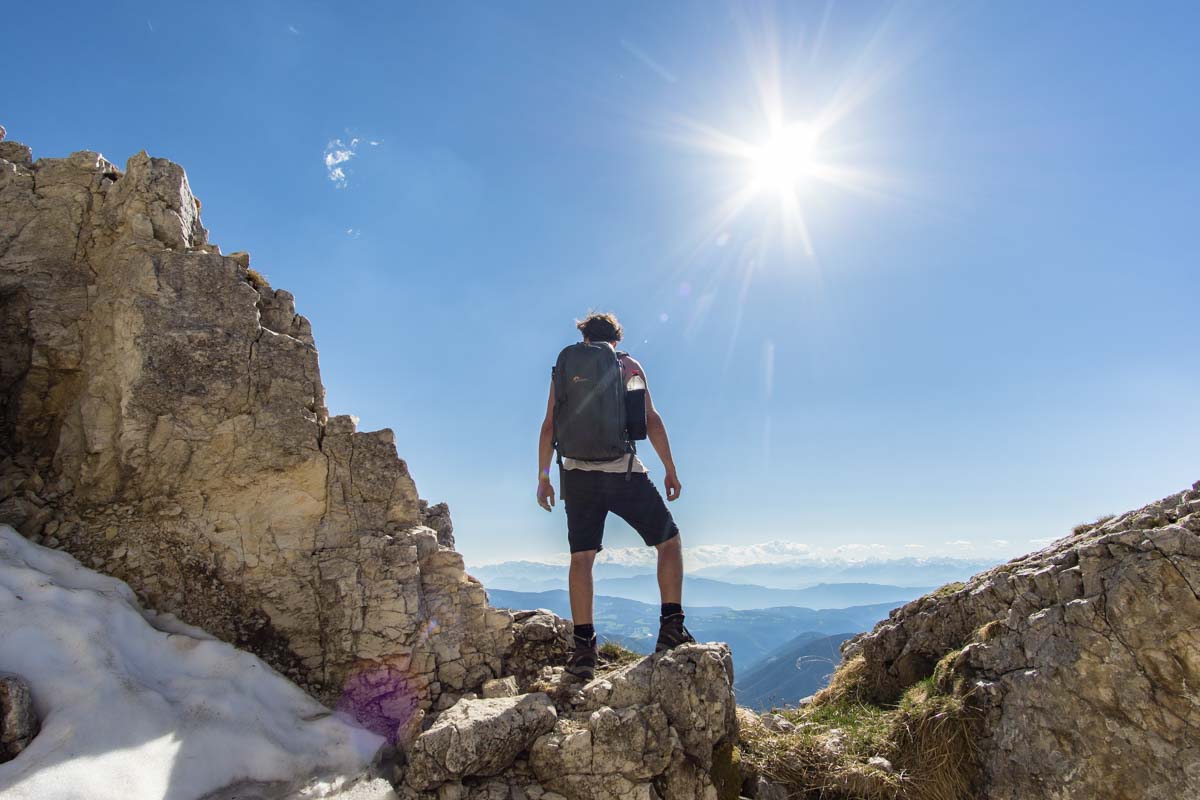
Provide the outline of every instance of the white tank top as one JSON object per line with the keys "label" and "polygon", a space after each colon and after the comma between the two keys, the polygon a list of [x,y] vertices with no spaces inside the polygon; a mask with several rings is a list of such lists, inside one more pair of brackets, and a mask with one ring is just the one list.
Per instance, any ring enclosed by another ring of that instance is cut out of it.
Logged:
{"label": "white tank top", "polygon": [[[573,469],[621,473],[625,473],[628,467],[628,456],[624,455],[611,461],[591,462],[563,457],[563,469]],[[635,453],[633,460],[632,472],[643,473],[648,472],[647,468]]]}

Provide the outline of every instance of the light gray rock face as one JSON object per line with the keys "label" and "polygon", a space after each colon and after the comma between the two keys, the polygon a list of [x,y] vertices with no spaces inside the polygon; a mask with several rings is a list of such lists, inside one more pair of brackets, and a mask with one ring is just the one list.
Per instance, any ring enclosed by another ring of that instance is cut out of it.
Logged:
{"label": "light gray rock face", "polygon": [[713,751],[720,742],[725,741],[729,731],[737,729],[736,704],[732,693],[726,688],[733,683],[732,657],[726,646],[696,644],[683,646],[634,663],[591,682],[583,690],[583,708],[640,706],[657,703],[662,707],[671,726],[679,736],[681,749],[705,770],[711,767]]}
{"label": "light gray rock face", "polygon": [[536,681],[542,678],[546,669],[565,665],[573,649],[572,625],[569,621],[545,609],[519,611],[513,613],[512,644],[504,659],[504,673],[515,676],[521,689],[525,690]]}
{"label": "light gray rock face", "polygon": [[503,698],[461,700],[440,715],[428,730],[418,736],[410,749],[406,783],[417,789],[430,789],[448,781],[468,777],[496,775],[508,766],[540,736],[553,728],[558,714],[551,699],[543,692]]}
{"label": "light gray rock face", "polygon": [[39,723],[33,706],[32,695],[29,685],[19,677],[11,674],[0,674],[0,763],[14,758],[28,746],[38,732]]}
{"label": "light gray rock face", "polygon": [[500,675],[501,660],[511,646],[510,614],[488,608],[482,586],[464,573],[444,505],[423,506],[390,430],[360,432],[350,417],[328,417],[311,327],[287,291],[273,289],[241,256],[225,257],[209,240],[184,171],[178,165],[139,152],[121,170],[93,151],[34,161],[24,144],[0,141],[0,520],[12,522],[25,536],[68,550],[80,560],[128,582],[149,604],[254,652],[329,702],[336,701],[378,731],[391,731]]}
{"label": "light gray rock face", "polygon": [[422,524],[436,531],[439,544],[447,548],[454,548],[455,542],[453,531],[453,525],[448,506],[445,502],[430,505],[426,500],[419,500],[419,508],[422,519]]}
{"label": "light gray rock face", "polygon": [[[606,672],[602,665],[597,679],[583,685],[564,676],[560,668],[548,668],[550,677],[537,681],[547,693],[494,700],[463,700],[441,715],[410,749],[408,771],[400,794],[403,800],[493,799],[510,800],[717,800],[710,774],[716,748],[736,742],[737,723],[732,686],[731,658],[725,645],[695,643]],[[507,709],[529,697],[552,698],[555,717],[536,740],[506,733],[513,726],[495,719],[497,707]],[[475,742],[495,738],[494,731],[524,744],[518,749],[493,744],[481,749]],[[481,770],[477,754],[484,749],[500,755]],[[487,735],[480,736],[472,728],[486,724]]]}
{"label": "light gray rock face", "polygon": [[843,659],[863,656],[868,686],[879,700],[893,699],[909,684],[931,673],[937,660],[947,657],[947,680],[968,694],[981,715],[982,797],[1000,800],[1040,797],[1074,800],[1100,798],[1152,800],[1200,796],[1200,613],[1200,481],[1188,490],[1085,529],[1044,549],[981,574],[957,590],[924,597],[894,611],[889,619],[844,646]]}

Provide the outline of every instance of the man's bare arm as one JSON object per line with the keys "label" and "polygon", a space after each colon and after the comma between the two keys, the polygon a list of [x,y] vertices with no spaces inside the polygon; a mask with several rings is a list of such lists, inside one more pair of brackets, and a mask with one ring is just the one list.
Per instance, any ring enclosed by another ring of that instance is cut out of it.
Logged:
{"label": "man's bare arm", "polygon": [[553,452],[553,435],[554,387],[551,383],[545,415],[540,429],[538,451],[538,478],[537,499],[540,506],[550,511],[555,502],[553,486],[550,481],[549,473]]}
{"label": "man's bare arm", "polygon": [[663,464],[666,472],[664,483],[668,501],[676,499],[679,495],[682,488],[678,478],[664,422],[654,406],[645,371],[637,361],[630,357],[629,362],[642,376],[647,385],[645,397],[647,424],[647,437]]}

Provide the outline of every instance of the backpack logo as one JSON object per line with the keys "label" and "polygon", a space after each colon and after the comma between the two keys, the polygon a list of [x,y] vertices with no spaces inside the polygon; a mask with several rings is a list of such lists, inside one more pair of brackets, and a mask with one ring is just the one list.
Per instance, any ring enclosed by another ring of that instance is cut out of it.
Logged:
{"label": "backpack logo", "polygon": [[589,380],[588,378],[580,375],[572,376],[572,383],[576,383]]}

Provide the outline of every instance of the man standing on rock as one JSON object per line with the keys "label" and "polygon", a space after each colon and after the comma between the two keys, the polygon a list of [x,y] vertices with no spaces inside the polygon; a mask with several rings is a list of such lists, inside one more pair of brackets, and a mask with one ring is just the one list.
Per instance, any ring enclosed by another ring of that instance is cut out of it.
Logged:
{"label": "man standing on rock", "polygon": [[615,315],[592,313],[576,324],[584,340],[561,351],[556,363],[539,440],[538,503],[549,512],[556,501],[550,475],[551,453],[558,451],[561,492],[566,509],[570,550],[569,590],[574,629],[574,648],[566,672],[585,681],[593,676],[598,656],[593,619],[592,566],[601,544],[606,516],[611,511],[629,523],[649,546],[657,547],[657,574],[662,604],[656,652],[695,641],[685,627],[681,601],[683,569],[679,530],[637,454],[635,440],[648,438],[666,469],[664,485],[669,502],[677,499],[681,491],[664,423],[653,405],[642,366],[630,354],[615,350],[623,331]]}

